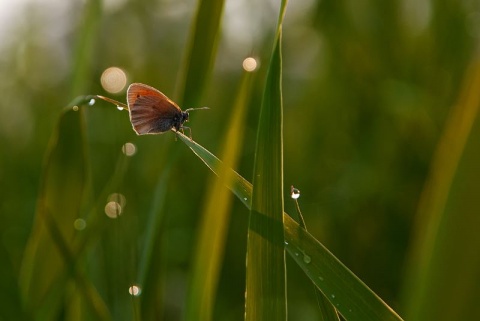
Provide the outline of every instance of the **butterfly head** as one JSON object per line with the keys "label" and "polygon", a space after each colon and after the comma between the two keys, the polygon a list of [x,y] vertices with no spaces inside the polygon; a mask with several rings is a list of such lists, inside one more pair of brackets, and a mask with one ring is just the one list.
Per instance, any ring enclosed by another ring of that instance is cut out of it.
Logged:
{"label": "butterfly head", "polygon": [[176,131],[178,131],[183,127],[183,123],[186,122],[188,122],[189,118],[189,114],[188,111],[182,111],[176,115],[173,120],[173,127],[174,127]]}
{"label": "butterfly head", "polygon": [[181,116],[181,123],[188,122],[189,120],[189,112],[187,111],[182,111]]}

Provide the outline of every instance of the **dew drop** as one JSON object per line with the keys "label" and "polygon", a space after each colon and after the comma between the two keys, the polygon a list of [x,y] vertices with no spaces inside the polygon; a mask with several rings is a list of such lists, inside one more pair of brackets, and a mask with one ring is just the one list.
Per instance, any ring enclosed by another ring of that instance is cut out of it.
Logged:
{"label": "dew drop", "polygon": [[331,298],[334,299],[335,299],[335,295],[333,294],[331,294]]}
{"label": "dew drop", "polygon": [[303,261],[307,264],[309,264],[311,261],[311,257],[305,254],[304,253]]}
{"label": "dew drop", "polygon": [[124,107],[117,105],[117,109],[121,111],[125,108]]}
{"label": "dew drop", "polygon": [[91,98],[88,104],[91,106],[93,106],[95,103],[96,102],[95,99],[92,98],[92,100]]}
{"label": "dew drop", "polygon": [[78,111],[79,109],[79,107],[75,105],[75,106],[72,107],[73,111]]}
{"label": "dew drop", "polygon": [[299,256],[299,253],[297,252],[294,254],[297,256]]}
{"label": "dew drop", "polygon": [[284,241],[285,245],[289,245],[288,241]]}
{"label": "dew drop", "polygon": [[292,185],[291,194],[291,198],[294,199],[298,199],[300,196],[300,192],[296,187],[295,189]]}

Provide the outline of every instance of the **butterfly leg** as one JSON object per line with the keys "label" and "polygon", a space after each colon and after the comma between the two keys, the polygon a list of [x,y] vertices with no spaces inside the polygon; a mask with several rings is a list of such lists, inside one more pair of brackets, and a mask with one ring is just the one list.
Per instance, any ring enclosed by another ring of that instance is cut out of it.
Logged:
{"label": "butterfly leg", "polygon": [[179,130],[177,130],[174,128],[170,129],[175,133],[175,141],[177,141],[177,135],[179,132]]}
{"label": "butterfly leg", "polygon": [[188,129],[189,133],[189,137],[192,142],[192,139],[191,128],[186,126],[182,126],[180,129],[185,136],[185,134],[184,129]]}

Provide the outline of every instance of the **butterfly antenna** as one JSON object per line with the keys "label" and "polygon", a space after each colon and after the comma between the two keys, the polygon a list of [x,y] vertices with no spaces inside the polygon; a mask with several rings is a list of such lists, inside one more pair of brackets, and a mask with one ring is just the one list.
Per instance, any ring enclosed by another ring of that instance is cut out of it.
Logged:
{"label": "butterfly antenna", "polygon": [[189,108],[185,110],[186,112],[194,110],[200,110],[211,109],[208,107],[202,107],[198,108]]}

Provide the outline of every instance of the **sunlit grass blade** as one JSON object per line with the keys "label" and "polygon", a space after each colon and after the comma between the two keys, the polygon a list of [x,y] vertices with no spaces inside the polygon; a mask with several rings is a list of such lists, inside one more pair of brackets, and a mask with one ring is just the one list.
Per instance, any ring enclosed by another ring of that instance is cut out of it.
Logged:
{"label": "sunlit grass blade", "polygon": [[207,79],[211,72],[217,51],[217,44],[220,30],[220,26],[224,4],[224,0],[199,0],[197,6],[195,19],[192,25],[187,46],[187,51],[183,60],[182,71],[178,80],[176,97],[179,104],[187,108],[198,106],[199,99],[207,83]]}
{"label": "sunlit grass blade", "polygon": [[189,290],[186,320],[211,320],[219,274],[223,256],[230,215],[229,210],[231,202],[231,193],[224,187],[235,178],[229,169],[236,166],[241,145],[243,139],[244,123],[247,101],[250,92],[251,74],[246,72],[243,77],[236,102],[232,110],[231,118],[227,126],[228,130],[224,140],[221,154],[225,164],[219,168],[218,179],[215,179],[206,202],[202,217],[193,266],[192,273],[193,273]]}
{"label": "sunlit grass blade", "polygon": [[[214,155],[202,146],[183,134],[177,131],[177,136],[201,159],[209,169],[218,176],[224,164]],[[251,183],[249,182],[233,170],[229,169],[230,170],[234,179],[227,181],[227,186],[238,198],[249,210],[251,209],[252,187]]]}
{"label": "sunlit grass blade", "polygon": [[[346,320],[372,320],[376,321],[387,320],[402,320],[387,304],[370,289],[318,241],[314,237],[299,226],[288,214],[284,213],[283,218],[284,223],[285,241],[289,244],[288,252],[305,272],[312,281],[326,296]],[[222,163],[217,157],[185,135],[178,133],[180,138],[215,174],[219,173]],[[235,179],[226,186],[242,201],[247,208],[251,209],[252,185],[236,172],[230,169]],[[300,255],[307,254],[307,258]]]}
{"label": "sunlit grass blade", "polygon": [[419,216],[416,227],[416,237],[411,249],[410,272],[403,293],[407,308],[408,320],[480,320],[480,312],[476,302],[480,296],[480,257],[479,253],[480,237],[480,199],[478,195],[478,183],[480,179],[480,142],[480,121],[478,115],[480,104],[480,62],[475,60],[467,71],[458,101],[446,123],[445,130],[439,142],[431,172],[423,193],[418,211]]}

